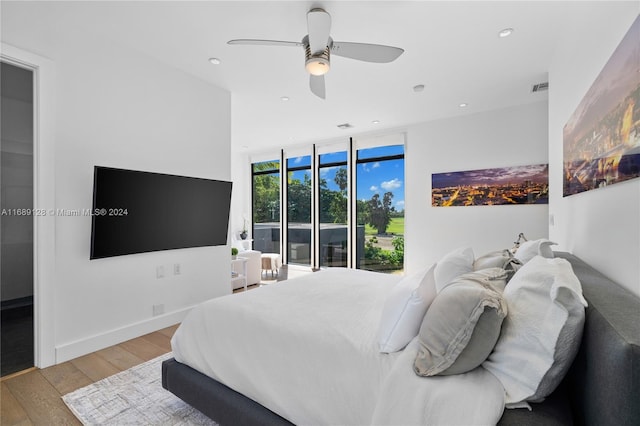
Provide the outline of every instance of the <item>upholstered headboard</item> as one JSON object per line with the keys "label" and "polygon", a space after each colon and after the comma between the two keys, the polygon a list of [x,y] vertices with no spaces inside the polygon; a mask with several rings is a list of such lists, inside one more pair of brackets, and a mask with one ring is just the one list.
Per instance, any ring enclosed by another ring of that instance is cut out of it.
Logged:
{"label": "upholstered headboard", "polygon": [[581,346],[569,372],[560,386],[542,403],[531,404],[532,412],[525,409],[505,410],[498,426],[554,426],[577,425],[597,426],[610,425],[640,425],[640,299],[627,290],[613,282],[578,258],[568,253],[556,252],[555,256],[567,259],[581,282],[584,296],[588,302]]}
{"label": "upholstered headboard", "polygon": [[627,290],[613,282],[578,258],[568,253],[556,253],[556,257],[562,257],[570,261],[577,276],[581,282],[584,295],[589,304],[586,313],[585,326],[580,350],[572,366],[566,382],[576,424],[595,425],[640,425],[640,299]]}

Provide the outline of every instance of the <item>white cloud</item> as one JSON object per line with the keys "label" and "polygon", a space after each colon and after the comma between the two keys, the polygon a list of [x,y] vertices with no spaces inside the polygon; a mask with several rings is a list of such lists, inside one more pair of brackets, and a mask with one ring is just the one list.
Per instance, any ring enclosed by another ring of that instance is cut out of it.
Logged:
{"label": "white cloud", "polygon": [[398,210],[402,210],[404,208],[404,204],[405,204],[404,200],[400,200],[396,202],[395,205]]}
{"label": "white cloud", "polygon": [[378,187],[374,185],[372,185],[369,189],[374,192],[378,190]]}
{"label": "white cloud", "polygon": [[339,168],[337,166],[334,166],[330,167],[324,167],[319,169],[320,175],[322,178],[326,178],[330,173],[335,171],[335,170]]}
{"label": "white cloud", "polygon": [[380,186],[385,190],[388,191],[392,191],[395,189],[399,189],[403,182],[396,178],[393,179],[389,181],[386,181],[382,182]]}
{"label": "white cloud", "polygon": [[381,166],[379,162],[375,162],[373,163],[362,163],[361,165],[362,169],[366,172],[370,172],[372,170]]}

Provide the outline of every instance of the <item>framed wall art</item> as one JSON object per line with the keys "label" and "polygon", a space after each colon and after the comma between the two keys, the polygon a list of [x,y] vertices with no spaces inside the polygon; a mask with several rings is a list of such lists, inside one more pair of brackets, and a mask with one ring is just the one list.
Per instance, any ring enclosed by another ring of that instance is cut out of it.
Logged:
{"label": "framed wall art", "polygon": [[437,207],[462,206],[532,204],[548,204],[548,164],[533,165],[486,169],[432,174],[432,206]]}
{"label": "framed wall art", "polygon": [[563,195],[564,197],[640,177],[640,18],[638,16],[564,127],[563,132]]}

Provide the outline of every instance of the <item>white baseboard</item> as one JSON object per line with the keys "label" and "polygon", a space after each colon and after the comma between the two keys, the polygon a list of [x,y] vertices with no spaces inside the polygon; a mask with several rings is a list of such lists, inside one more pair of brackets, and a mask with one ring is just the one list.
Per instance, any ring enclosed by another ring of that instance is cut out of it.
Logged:
{"label": "white baseboard", "polygon": [[157,316],[143,321],[69,343],[56,346],[56,364],[58,364],[123,342],[173,325],[182,321],[186,315],[193,307],[188,307],[183,309],[162,315]]}

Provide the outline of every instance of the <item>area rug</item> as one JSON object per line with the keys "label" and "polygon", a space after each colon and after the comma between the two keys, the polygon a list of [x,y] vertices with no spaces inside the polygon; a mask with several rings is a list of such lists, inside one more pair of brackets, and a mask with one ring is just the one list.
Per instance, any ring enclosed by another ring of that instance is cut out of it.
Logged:
{"label": "area rug", "polygon": [[169,392],[162,388],[161,381],[161,362],[172,357],[172,353],[168,353],[65,395],[61,397],[77,418],[85,425],[216,425],[216,423]]}

